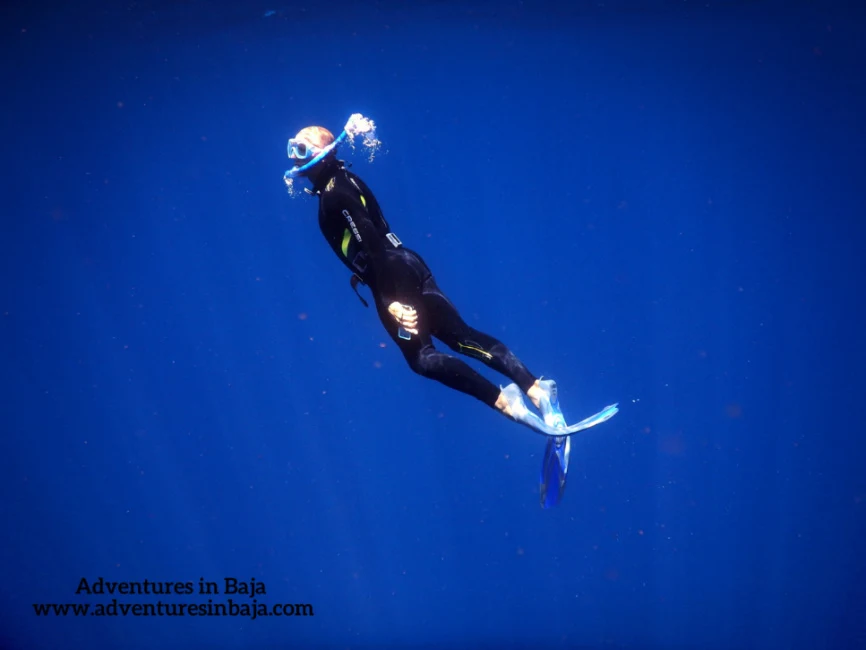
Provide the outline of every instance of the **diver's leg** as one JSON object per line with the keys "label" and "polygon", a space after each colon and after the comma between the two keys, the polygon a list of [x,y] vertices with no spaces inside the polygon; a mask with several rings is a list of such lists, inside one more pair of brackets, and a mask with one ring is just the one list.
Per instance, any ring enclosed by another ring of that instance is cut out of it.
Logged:
{"label": "diver's leg", "polygon": [[500,389],[460,359],[435,349],[430,331],[430,321],[428,312],[421,298],[413,301],[410,295],[403,298],[408,305],[414,303],[418,318],[418,334],[413,334],[408,340],[400,337],[398,324],[386,307],[377,302],[377,309],[382,324],[402,353],[410,368],[419,375],[439,382],[453,389],[471,396],[508,415],[506,410],[507,405],[501,398]]}
{"label": "diver's leg", "polygon": [[406,355],[407,361],[414,372],[425,377],[439,382],[450,388],[474,397],[480,401],[506,414],[507,404],[501,401],[500,389],[461,360],[455,357],[437,350],[430,344],[420,349],[416,354]]}
{"label": "diver's leg", "polygon": [[409,340],[399,338],[397,322],[383,306],[378,311],[383,324],[403,354],[412,370],[423,376],[437,381],[451,388],[472,396],[497,410],[514,421],[524,425],[543,435],[558,437],[576,432],[578,428],[563,431],[550,426],[540,417],[527,409],[521,390],[515,382],[500,389],[458,358],[438,351],[433,346],[430,333],[425,324],[428,320],[424,308],[418,309],[418,334],[413,334]]}
{"label": "diver's leg", "polygon": [[[544,424],[540,418],[526,410],[515,383],[505,389],[501,389],[481,375],[460,359],[435,349],[431,343],[413,351],[406,341],[401,340],[399,345],[413,371],[423,376],[437,381],[453,389],[472,396],[497,410],[509,418],[536,429],[536,424]],[[509,388],[515,389],[517,396],[509,392]]]}
{"label": "diver's leg", "polygon": [[423,285],[423,303],[430,316],[432,334],[444,342],[453,350],[481,361],[491,368],[512,380],[530,399],[537,409],[544,403],[545,394],[539,381],[505,344],[491,336],[469,326],[462,318],[454,305],[437,286],[434,279],[430,277]]}
{"label": "diver's leg", "polygon": [[[552,430],[536,415],[525,408],[520,390],[538,396],[536,379],[505,346],[491,337],[477,333],[464,323],[448,300],[440,293],[424,261],[412,251],[399,249],[392,254],[390,271],[401,302],[414,308],[417,315],[417,333],[407,339],[400,337],[398,323],[380,299],[375,300],[380,319],[392,339],[401,350],[413,371],[473,397],[496,409],[508,417],[540,432],[546,428],[548,436]],[[501,390],[461,360],[436,350],[431,342],[434,335],[449,344],[453,349],[482,359],[488,365],[510,377],[515,383]],[[460,341],[458,326],[471,335],[476,333],[481,343],[465,336]]]}

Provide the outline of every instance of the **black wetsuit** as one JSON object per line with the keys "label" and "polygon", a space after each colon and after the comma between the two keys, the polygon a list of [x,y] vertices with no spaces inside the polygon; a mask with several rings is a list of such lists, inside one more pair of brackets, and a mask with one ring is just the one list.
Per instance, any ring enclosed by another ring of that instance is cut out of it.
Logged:
{"label": "black wetsuit", "polygon": [[[473,396],[491,406],[497,401],[501,390],[458,358],[436,350],[431,337],[437,338],[453,350],[477,359],[511,379],[526,393],[536,379],[508,348],[498,340],[467,325],[454,306],[438,287],[430,270],[419,255],[406,247],[392,234],[375,197],[363,181],[335,159],[324,162],[314,178],[314,193],[320,197],[319,226],[330,246],[357,279],[369,286],[374,297],[380,320],[414,372]],[[417,312],[418,332],[408,340],[398,337],[399,324],[387,309],[395,301],[414,308]]]}

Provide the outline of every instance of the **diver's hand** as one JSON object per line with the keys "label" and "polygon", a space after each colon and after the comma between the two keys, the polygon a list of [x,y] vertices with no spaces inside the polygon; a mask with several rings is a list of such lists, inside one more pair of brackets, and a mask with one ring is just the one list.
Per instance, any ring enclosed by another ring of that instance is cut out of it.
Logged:
{"label": "diver's hand", "polygon": [[412,334],[418,334],[417,326],[418,324],[417,312],[412,306],[404,305],[395,301],[389,305],[388,310],[403,329]]}

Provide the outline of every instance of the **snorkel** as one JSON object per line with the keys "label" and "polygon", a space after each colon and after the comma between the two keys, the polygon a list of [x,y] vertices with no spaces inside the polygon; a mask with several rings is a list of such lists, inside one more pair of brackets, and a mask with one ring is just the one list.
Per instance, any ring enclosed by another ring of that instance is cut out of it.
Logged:
{"label": "snorkel", "polygon": [[[341,144],[348,140],[350,146],[354,147],[354,138],[359,135],[363,136],[363,145],[370,150],[370,161],[382,143],[376,138],[375,123],[370,119],[358,113],[351,115],[340,134],[330,144],[323,148],[312,158],[299,167],[295,167],[285,172],[284,179],[290,194],[294,195],[293,181],[300,176],[321,162]],[[287,149],[288,157],[293,160],[297,158],[293,154],[294,142],[290,140]]]}

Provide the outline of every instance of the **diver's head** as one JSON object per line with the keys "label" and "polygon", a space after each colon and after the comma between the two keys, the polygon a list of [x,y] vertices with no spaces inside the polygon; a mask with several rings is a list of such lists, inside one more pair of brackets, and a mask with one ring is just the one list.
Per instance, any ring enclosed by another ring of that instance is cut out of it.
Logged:
{"label": "diver's head", "polygon": [[[304,128],[288,141],[288,150],[289,158],[293,161],[296,168],[302,167],[310,162],[326,148],[334,143],[335,137],[328,129],[318,126],[310,126]],[[306,171],[303,175],[308,175],[327,161],[335,159],[336,155],[336,147],[312,168]]]}

